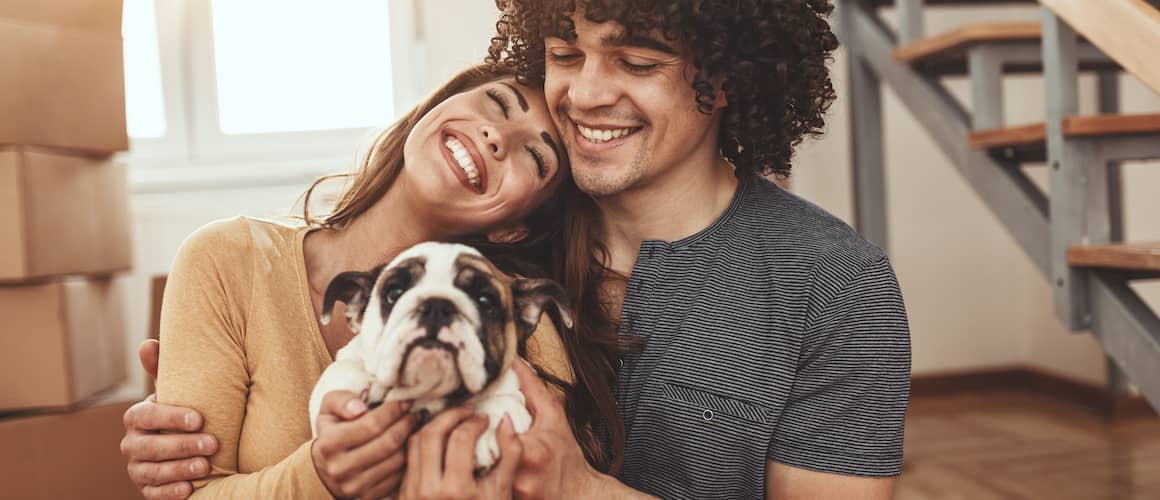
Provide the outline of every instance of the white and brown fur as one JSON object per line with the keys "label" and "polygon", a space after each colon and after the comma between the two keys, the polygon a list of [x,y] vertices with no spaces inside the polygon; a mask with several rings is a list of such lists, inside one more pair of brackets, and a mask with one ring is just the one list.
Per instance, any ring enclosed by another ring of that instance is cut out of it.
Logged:
{"label": "white and brown fur", "polygon": [[[477,414],[489,415],[489,426],[477,443],[475,453],[477,468],[488,469],[499,459],[495,431],[504,414],[508,414],[517,433],[526,431],[532,422],[511,365],[516,360],[518,344],[532,334],[546,306],[553,305],[566,327],[571,327],[571,318],[562,287],[549,280],[513,278],[501,272],[476,250],[463,245],[440,243],[423,243],[406,250],[384,267],[367,272],[345,272],[333,279],[325,293],[322,320],[327,324],[336,301],[345,302],[347,321],[356,336],[335,354],[335,362],[324,371],[310,397],[311,430],[317,435],[316,424],[322,398],[328,391],[345,390],[360,394],[371,405],[398,400],[413,400],[412,411],[431,416],[448,407],[471,401]],[[454,373],[424,373],[425,362],[451,364]]]}

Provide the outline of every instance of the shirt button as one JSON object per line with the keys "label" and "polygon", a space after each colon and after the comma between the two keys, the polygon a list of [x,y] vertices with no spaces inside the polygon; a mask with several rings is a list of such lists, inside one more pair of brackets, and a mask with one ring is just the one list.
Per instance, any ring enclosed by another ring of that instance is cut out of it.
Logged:
{"label": "shirt button", "polygon": [[714,417],[714,415],[712,411],[707,409],[703,411],[702,416],[705,421],[712,421]]}
{"label": "shirt button", "polygon": [[623,359],[619,359],[618,358],[617,363],[618,368],[623,368],[624,363]]}

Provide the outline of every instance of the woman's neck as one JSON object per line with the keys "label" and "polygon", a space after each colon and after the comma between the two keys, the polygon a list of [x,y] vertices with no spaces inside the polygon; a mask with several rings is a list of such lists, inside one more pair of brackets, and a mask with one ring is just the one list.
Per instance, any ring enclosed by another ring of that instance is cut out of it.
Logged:
{"label": "woman's neck", "polygon": [[304,244],[307,276],[312,291],[321,295],[334,277],[345,271],[367,271],[389,262],[402,251],[420,242],[443,239],[447,237],[429,228],[434,227],[426,219],[404,195],[406,190],[396,184],[377,202],[342,228],[317,230],[309,234]]}

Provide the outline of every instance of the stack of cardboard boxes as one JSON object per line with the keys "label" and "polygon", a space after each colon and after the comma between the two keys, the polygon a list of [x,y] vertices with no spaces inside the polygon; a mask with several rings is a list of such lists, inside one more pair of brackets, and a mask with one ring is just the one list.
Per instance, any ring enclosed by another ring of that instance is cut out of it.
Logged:
{"label": "stack of cardboard boxes", "polygon": [[124,291],[113,281],[114,274],[131,268],[126,167],[111,161],[110,154],[127,149],[121,31],[121,0],[3,0],[0,4],[0,444],[0,496],[7,498],[131,498],[137,495],[125,474],[125,463],[117,448],[123,432],[121,415],[132,402],[101,399],[126,379]]}

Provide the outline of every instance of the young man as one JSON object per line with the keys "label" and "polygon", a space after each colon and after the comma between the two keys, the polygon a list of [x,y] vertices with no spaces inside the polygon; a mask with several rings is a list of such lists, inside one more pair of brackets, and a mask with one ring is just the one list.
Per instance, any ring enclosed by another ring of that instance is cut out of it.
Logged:
{"label": "young man", "polygon": [[[595,473],[582,460],[561,417],[523,436],[525,458],[516,492],[544,498],[574,498],[577,491],[592,492],[594,498],[649,494],[667,498],[889,498],[901,467],[903,422],[908,397],[910,357],[907,319],[898,285],[886,256],[833,216],[773,185],[758,174],[789,173],[793,147],[807,135],[821,133],[825,110],[835,97],[825,64],[837,44],[826,20],[831,8],[825,0],[743,0],[655,1],[513,0],[505,2],[490,56],[515,67],[527,83],[543,83],[550,110],[568,150],[575,183],[596,202],[609,269],[629,280],[609,280],[606,290],[622,335],[642,337],[643,351],[623,357],[618,372],[618,402],[627,438],[623,468],[613,477]],[[540,399],[533,406],[549,406],[552,400]]]}
{"label": "young man", "polygon": [[[528,83],[543,83],[553,116],[568,148],[576,184],[596,201],[609,270],[629,279],[609,281],[604,291],[622,335],[641,337],[644,348],[619,360],[617,397],[627,439],[621,470],[609,476],[588,467],[558,405],[525,370],[520,377],[537,421],[521,439],[525,453],[515,491],[524,498],[630,498],[654,495],[666,498],[889,498],[901,467],[903,422],[909,387],[909,337],[905,311],[894,274],[884,254],[836,218],[764,180],[759,174],[788,174],[794,145],[823,129],[825,110],[834,98],[825,62],[837,44],[825,19],[831,8],[825,0],[732,0],[608,2],[519,0],[499,3],[505,11],[491,55],[516,67]],[[137,419],[126,440],[131,476],[149,492],[167,492],[195,474],[179,468],[198,453],[171,451],[204,436],[143,436],[140,428],[196,430],[197,416],[187,428],[179,425],[186,410],[143,404],[126,416]]]}

